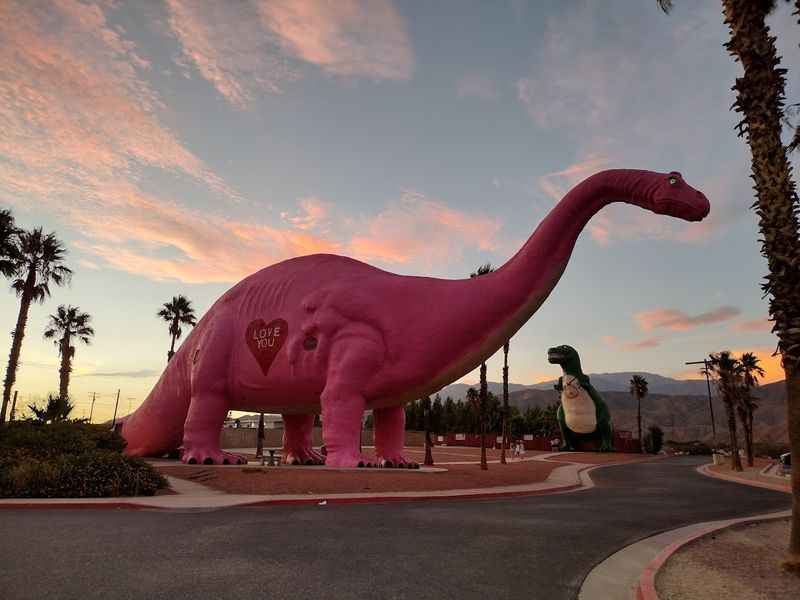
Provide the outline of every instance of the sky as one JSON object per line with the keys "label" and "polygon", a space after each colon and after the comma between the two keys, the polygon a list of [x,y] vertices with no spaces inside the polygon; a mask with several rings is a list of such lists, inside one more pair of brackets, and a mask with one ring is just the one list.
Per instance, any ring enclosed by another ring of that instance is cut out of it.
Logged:
{"label": "sky", "polygon": [[[0,207],[11,208],[20,226],[55,231],[67,248],[73,281],[30,311],[17,382],[21,405],[58,390],[58,350],[41,336],[58,304],[74,304],[92,315],[96,335],[91,345],[77,347],[71,389],[78,416],[87,415],[95,392],[94,419],[110,418],[119,389],[121,414],[141,403],[164,368],[170,338],[156,312],[177,293],[188,296],[201,316],[223,292],[249,273],[293,256],[322,252],[348,255],[397,273],[460,278],[487,261],[498,266],[511,256],[570,186],[607,167],[678,171],[711,201],[711,217],[694,225],[618,204],[596,214],[581,236],[563,278],[544,305],[511,341],[510,380],[528,384],[558,376],[558,368],[546,362],[546,348],[567,342],[579,349],[586,372],[644,371],[679,377],[697,376],[683,364],[722,349],[757,352],[768,368],[767,382],[781,378],[759,283],[767,268],[759,250],[746,144],[735,135],[732,84],[741,69],[722,48],[727,36],[718,1],[678,2],[667,16],[653,2],[511,1],[505,2],[354,0],[151,1],[3,0],[0,9]],[[798,27],[782,2],[770,21],[788,72],[788,98],[800,98]],[[0,293],[0,330],[13,331],[19,301],[11,291]],[[488,362],[488,379],[501,380],[502,351]],[[1,335],[0,354],[7,357],[11,336]]]}

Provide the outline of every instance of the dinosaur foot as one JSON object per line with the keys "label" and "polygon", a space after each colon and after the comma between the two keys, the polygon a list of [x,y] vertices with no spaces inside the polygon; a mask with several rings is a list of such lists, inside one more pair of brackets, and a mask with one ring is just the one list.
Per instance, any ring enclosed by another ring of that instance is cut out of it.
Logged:
{"label": "dinosaur foot", "polygon": [[283,452],[282,463],[292,465],[320,465],[325,464],[325,456],[311,448],[294,448],[292,449],[285,449]]}
{"label": "dinosaur foot", "polygon": [[181,461],[186,464],[225,465],[229,464],[234,465],[247,463],[247,458],[243,455],[223,451],[219,449],[197,447],[189,449],[185,448],[181,450]]}
{"label": "dinosaur foot", "polygon": [[419,469],[419,464],[408,459],[401,455],[395,455],[387,457],[378,457],[377,461],[380,466],[386,468],[396,468]]}
{"label": "dinosaur foot", "polygon": [[380,465],[375,458],[357,453],[338,453],[329,451],[328,455],[326,456],[325,465],[329,467],[346,468],[350,468],[357,467],[361,468],[380,467]]}

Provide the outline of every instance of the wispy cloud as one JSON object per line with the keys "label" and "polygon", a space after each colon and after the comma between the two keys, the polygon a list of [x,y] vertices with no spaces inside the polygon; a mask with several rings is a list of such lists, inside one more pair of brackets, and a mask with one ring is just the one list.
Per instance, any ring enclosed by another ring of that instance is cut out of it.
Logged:
{"label": "wispy cloud", "polygon": [[74,377],[89,377],[112,378],[131,378],[135,379],[142,378],[149,378],[158,376],[161,372],[161,371],[153,369],[141,369],[139,370],[119,371],[97,372],[75,373]]}
{"label": "wispy cloud", "polygon": [[328,73],[344,76],[361,76],[375,79],[406,80],[412,76],[414,60],[405,20],[389,0],[339,0],[335,3],[324,0],[307,0],[300,2],[289,0],[267,0],[259,3],[258,8],[266,28],[279,37],[282,47],[291,55],[320,67]]}
{"label": "wispy cloud", "polygon": [[182,52],[179,64],[193,64],[204,78],[211,83],[230,104],[239,109],[247,108],[259,92],[280,93],[286,84],[297,79],[299,75],[278,52],[277,43],[265,30],[261,22],[257,6],[248,2],[200,2],[189,0],[166,0],[169,15],[168,26],[180,43]]}
{"label": "wispy cloud", "polygon": [[287,212],[281,213],[281,218],[296,228],[303,230],[315,230],[324,228],[330,216],[333,205],[317,197],[311,196],[312,197],[301,198],[299,202],[299,210],[297,214],[292,215]]}
{"label": "wispy cloud", "polygon": [[687,331],[705,325],[719,323],[730,320],[742,314],[738,308],[730,306],[721,306],[710,311],[695,315],[690,315],[682,311],[675,309],[662,308],[636,313],[633,317],[643,331],[652,331],[658,329],[665,329],[671,331]]}
{"label": "wispy cloud", "polygon": [[663,342],[664,338],[662,337],[650,337],[635,341],[624,342],[618,339],[614,336],[604,336],[602,340],[605,345],[615,350],[628,352],[649,349],[657,347]]}
{"label": "wispy cloud", "polygon": [[740,332],[771,332],[773,324],[768,317],[758,319],[743,321],[732,325],[732,330]]}
{"label": "wispy cloud", "polygon": [[405,263],[421,259],[427,266],[439,261],[448,262],[458,258],[463,248],[473,246],[483,250],[495,248],[496,236],[500,228],[500,222],[482,215],[465,213],[449,207],[443,203],[415,192],[405,192],[399,201],[391,204],[382,212],[359,226],[365,233],[355,235],[348,244],[351,254],[363,260],[377,260],[388,264]]}

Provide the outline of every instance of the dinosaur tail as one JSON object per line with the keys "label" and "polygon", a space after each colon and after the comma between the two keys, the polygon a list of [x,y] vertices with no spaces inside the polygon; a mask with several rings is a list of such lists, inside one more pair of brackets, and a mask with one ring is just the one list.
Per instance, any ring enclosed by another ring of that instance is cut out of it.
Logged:
{"label": "dinosaur tail", "polygon": [[136,410],[122,419],[121,435],[127,441],[126,454],[134,456],[159,456],[175,450],[181,445],[185,420],[188,412],[191,394],[185,352],[179,351],[175,355],[142,405]]}

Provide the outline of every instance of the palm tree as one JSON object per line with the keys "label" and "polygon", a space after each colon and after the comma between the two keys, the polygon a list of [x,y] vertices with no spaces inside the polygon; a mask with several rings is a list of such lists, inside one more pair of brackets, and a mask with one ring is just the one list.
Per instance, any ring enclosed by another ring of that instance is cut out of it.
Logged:
{"label": "palm tree", "polygon": [[486,455],[485,433],[486,427],[485,411],[486,406],[483,398],[487,398],[488,394],[481,393],[471,387],[467,391],[466,396],[467,402],[477,409],[479,420],[480,442],[481,456],[481,461],[480,465],[482,470],[488,470],[488,465]]}
{"label": "palm tree", "polygon": [[[484,361],[480,367],[480,399],[478,407],[481,431],[481,469],[488,469],[488,465],[486,461],[485,434],[486,417],[485,412],[488,402],[487,366]],[[470,274],[470,278],[473,278],[485,275],[495,270],[489,262],[478,267],[477,271]]]}
{"label": "palm tree", "polygon": [[[792,456],[800,456],[800,303],[796,302],[800,294],[800,223],[798,219],[799,202],[787,155],[800,146],[800,126],[796,129],[792,142],[785,148],[782,139],[782,127],[785,120],[785,69],[781,67],[774,37],[766,23],[766,18],[777,6],[777,0],[722,0],[724,18],[730,30],[730,39],[725,45],[730,54],[742,65],[742,75],[736,79],[734,86],[737,96],[733,108],[744,117],[737,125],[738,134],[745,137],[751,151],[751,170],[757,199],[753,206],[758,216],[762,254],[767,260],[769,272],[761,288],[770,298],[770,313],[786,378],[788,426]],[[787,556],[783,566],[800,572],[800,470],[794,468],[792,477],[793,505],[792,525]],[[658,0],[660,7],[667,13],[672,6],[671,0]],[[800,2],[795,0],[796,14],[800,13]]]}
{"label": "palm tree", "polygon": [[730,351],[724,351],[710,355],[710,366],[715,374],[719,391],[726,409],[730,439],[731,461],[731,469],[739,472],[743,470],[739,453],[735,409],[741,395],[741,369],[739,361],[732,357]]}
{"label": "palm tree", "polygon": [[59,397],[67,399],[72,362],[75,352],[75,348],[72,342],[74,338],[88,345],[94,335],[94,329],[90,326],[91,316],[87,313],[81,312],[78,307],[59,305],[56,314],[51,314],[48,326],[44,333],[44,339],[58,338],[54,342],[61,358],[61,363],[59,371],[60,378]]}
{"label": "palm tree", "polygon": [[11,276],[13,272],[14,258],[17,248],[16,242],[19,230],[15,227],[15,223],[12,213],[5,208],[0,211],[0,274],[4,276]]}
{"label": "palm tree", "polygon": [[743,353],[739,361],[742,378],[743,388],[737,410],[744,429],[748,466],[754,466],[753,445],[753,413],[759,407],[752,393],[752,389],[758,385],[758,378],[765,375],[764,369],[760,366],[758,357],[752,352]]}
{"label": "palm tree", "polygon": [[433,466],[434,463],[432,455],[431,423],[431,401],[429,395],[423,399],[421,399],[424,417],[424,442],[425,448],[424,465],[429,466]]}
{"label": "palm tree", "polygon": [[66,250],[61,242],[56,238],[54,233],[44,234],[40,227],[30,231],[17,232],[16,239],[17,248],[11,262],[10,274],[13,279],[12,288],[20,299],[20,307],[16,324],[12,337],[12,342],[4,384],[2,407],[0,409],[0,423],[4,422],[7,407],[16,378],[22,344],[30,306],[34,302],[43,302],[50,294],[50,283],[63,286],[71,279],[72,271],[63,264]]}
{"label": "palm tree", "polygon": [[176,340],[181,338],[182,332],[181,325],[195,326],[196,320],[194,310],[189,299],[182,295],[174,296],[172,301],[164,304],[162,309],[158,312],[158,316],[169,323],[169,332],[172,336],[171,345],[168,355],[168,362],[173,357],[175,353],[174,349]]}
{"label": "palm tree", "polygon": [[501,438],[502,436],[500,463],[506,465],[506,449],[508,445],[508,431],[509,411],[508,376],[509,372],[508,363],[508,356],[510,345],[510,339],[503,346],[504,359],[503,376],[503,406],[502,415]]}
{"label": "palm tree", "polygon": [[640,449],[642,453],[645,453],[645,449],[643,441],[642,432],[641,405],[641,401],[648,393],[648,381],[642,376],[638,375],[634,375],[630,381],[630,392],[637,400],[637,417],[638,437],[640,444]]}

